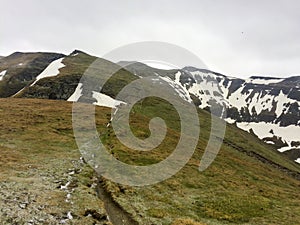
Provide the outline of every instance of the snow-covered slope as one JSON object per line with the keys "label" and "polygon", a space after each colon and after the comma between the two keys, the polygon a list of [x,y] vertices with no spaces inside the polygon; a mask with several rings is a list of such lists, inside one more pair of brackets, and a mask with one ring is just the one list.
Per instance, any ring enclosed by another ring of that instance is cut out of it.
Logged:
{"label": "snow-covered slope", "polygon": [[[187,101],[193,100],[198,107],[204,109],[208,109],[213,105],[219,105],[226,108],[226,116],[225,120],[230,123],[235,123],[240,128],[246,131],[253,133],[266,142],[273,145],[281,152],[292,149],[300,152],[300,76],[283,79],[279,78],[257,77],[251,77],[245,80],[227,76],[207,70],[190,67],[186,67],[181,70],[168,71],[148,69],[137,62],[137,65],[133,64],[126,67],[129,70],[138,75],[147,76],[155,75],[164,77],[173,87],[177,89],[180,96]],[[298,163],[300,159],[295,159]]]}
{"label": "snow-covered slope", "polygon": [[279,151],[295,149],[300,149],[300,77],[294,77],[286,79],[271,79],[259,77],[260,78],[253,77],[247,80],[231,78],[210,72],[204,72],[200,70],[193,70],[189,72],[193,77],[195,83],[181,83],[190,93],[198,97],[201,101],[200,108],[205,108],[211,106],[210,102],[214,100],[218,104],[226,105],[227,111],[227,122],[236,123],[238,127],[249,132],[252,132],[267,143],[276,145]]}
{"label": "snow-covered slope", "polygon": [[[251,130],[261,139],[270,138],[280,138],[282,142],[280,147],[287,146],[291,148],[299,146],[300,140],[300,77],[295,77],[284,79],[279,79],[257,78],[253,77],[247,80],[231,78],[210,72],[192,69],[190,72],[194,81],[187,83],[181,83],[182,86],[188,90],[188,92],[198,97],[201,101],[200,108],[210,107],[210,101],[216,101],[217,103],[226,105],[227,111],[227,121],[232,123],[236,122],[239,128],[249,131]],[[180,77],[175,80],[180,80]]]}

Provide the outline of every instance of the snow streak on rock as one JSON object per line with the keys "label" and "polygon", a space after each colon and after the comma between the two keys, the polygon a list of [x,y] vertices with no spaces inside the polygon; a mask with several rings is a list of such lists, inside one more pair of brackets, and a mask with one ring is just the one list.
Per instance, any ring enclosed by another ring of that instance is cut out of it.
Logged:
{"label": "snow streak on rock", "polygon": [[36,77],[36,80],[30,85],[32,86],[36,84],[39,80],[43,78],[57,76],[59,73],[59,69],[60,69],[66,66],[62,63],[62,62],[64,58],[59,58],[61,59],[58,59],[49,64],[47,68],[40,74]]}

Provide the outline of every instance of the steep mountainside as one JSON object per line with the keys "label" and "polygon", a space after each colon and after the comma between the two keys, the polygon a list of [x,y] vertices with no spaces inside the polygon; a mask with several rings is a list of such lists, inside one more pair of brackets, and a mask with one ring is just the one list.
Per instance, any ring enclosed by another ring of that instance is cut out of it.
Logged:
{"label": "steep mountainside", "polygon": [[26,53],[16,52],[8,56],[0,59],[0,97],[7,97],[11,96],[15,94],[27,85],[31,83],[51,62],[59,58],[63,57],[63,54],[51,53]]}
{"label": "steep mountainside", "polygon": [[[107,201],[98,201],[95,191],[100,187],[108,196],[109,202],[117,206],[123,212],[128,212],[136,224],[190,225],[209,224],[294,224],[300,221],[300,206],[299,197],[300,177],[299,130],[299,76],[285,79],[253,77],[247,80],[234,78],[206,70],[189,67],[178,70],[163,70],[152,68],[138,62],[124,67],[103,59],[98,59],[98,64],[89,80],[81,79],[86,70],[96,58],[80,51],[75,51],[68,55],[54,54],[48,63],[43,62],[44,68],[36,71],[28,58],[30,66],[25,68],[25,72],[13,73],[16,63],[22,64],[23,53],[2,59],[0,87],[5,96],[14,98],[1,98],[0,155],[1,172],[0,183],[0,224],[42,224],[49,220],[51,224],[114,224],[112,217],[116,217],[106,205]],[[134,151],[120,142],[111,124],[111,108],[127,101],[116,97],[121,89],[140,77],[149,77],[153,85],[165,85],[173,87],[184,100],[197,105],[201,132],[194,154],[187,163],[176,175],[157,184],[144,187],[133,187],[117,184],[103,178],[95,177],[94,171],[84,162],[76,145],[72,125],[72,104],[65,101],[44,100],[51,99],[86,102],[105,107],[95,107],[95,124],[101,141],[111,155],[116,159],[130,165],[145,166],[157,163],[170,156],[180,139],[181,131],[180,119],[174,107],[169,103],[158,98],[149,97],[137,102],[130,113],[130,129],[140,140],[150,136],[149,121],[153,118],[159,116],[166,122],[167,128],[166,136],[162,143],[151,151]],[[221,112],[229,123],[218,156],[207,170],[199,172],[199,164],[208,143],[212,128],[211,115],[207,110],[216,105],[226,109]],[[99,87],[99,81],[112,71],[117,71],[106,83],[103,87]],[[10,92],[10,78],[22,84]],[[294,150],[288,150],[281,154],[277,149],[283,151],[293,146]],[[30,53],[41,57],[42,53]]]}
{"label": "steep mountainside", "polygon": [[[89,84],[89,90],[84,90],[87,86],[80,83],[80,79],[88,67],[96,58],[80,51],[76,50],[68,56],[50,53],[15,53],[0,60],[0,97],[10,97],[8,96],[53,99],[60,99],[72,101],[78,101],[84,95],[88,95],[92,103],[99,105],[114,107],[122,102],[114,99],[119,91],[128,83],[140,77],[153,77],[153,84],[159,78],[169,83],[183,99],[189,102],[194,102],[199,108],[209,110],[212,105],[224,108],[222,115],[230,123],[234,123],[240,128],[254,134],[264,141],[285,154],[293,160],[300,161],[300,75],[284,79],[263,77],[252,77],[246,80],[230,77],[207,70],[190,67],[186,67],[182,69],[164,70],[153,68],[141,63],[122,62],[118,65],[102,59],[97,59],[100,63],[95,81]],[[118,71],[101,90],[96,81],[113,70]]]}
{"label": "steep mountainside", "polygon": [[69,102],[32,99],[5,98],[0,100],[1,109],[0,114],[1,121],[0,132],[0,225],[7,225],[17,224],[40,225],[47,224],[51,225],[66,224],[80,225],[84,224],[88,225],[97,224],[110,225],[103,203],[98,197],[95,189],[97,180],[95,172],[83,161],[74,141],[71,120],[72,116],[71,111],[72,106]]}
{"label": "steep mountainside", "polygon": [[[248,224],[254,225],[267,224],[296,224],[300,219],[300,202],[299,198],[300,176],[300,166],[284,157],[251,134],[242,131],[233,125],[228,125],[224,141],[218,156],[211,166],[203,172],[199,172],[198,167],[210,134],[210,114],[203,110],[199,110],[201,134],[193,156],[186,165],[176,175],[158,184],[142,187],[133,187],[117,184],[103,178],[99,184],[94,172],[82,159],[75,143],[72,125],[72,104],[67,102],[41,99],[26,99],[9,98],[0,100],[1,105],[0,116],[2,122],[0,128],[0,224],[67,224],[82,225],[102,224],[181,225]],[[180,137],[179,121],[174,108],[156,99],[150,98],[143,101],[143,107],[137,104],[132,115],[131,130],[141,139],[149,134],[148,121],[155,116],[163,117],[168,126],[168,133],[160,146],[149,152],[132,151],[118,141],[111,126],[107,126],[110,120],[111,110],[106,107],[96,107],[95,123],[101,140],[111,154],[117,159],[128,164],[145,166],[156,163],[166,158],[174,149]],[[107,206],[114,201],[120,208],[128,212],[137,223],[113,222],[120,215]],[[110,194],[110,201],[102,201],[96,197],[97,183]]]}
{"label": "steep mountainside", "polygon": [[[98,59],[99,67],[95,76],[97,76],[90,79],[94,81],[89,81],[89,86],[80,84],[80,79],[88,67],[97,58],[77,50],[76,50],[69,55],[52,62],[33,82],[18,93],[15,97],[43,98],[48,99],[58,99],[72,101],[79,101],[81,96],[84,94],[90,98],[90,102],[96,104],[106,106],[110,106],[115,103],[114,98],[121,89],[123,87],[131,81],[138,78],[138,77],[123,69],[118,65],[103,59]],[[103,87],[100,94],[100,88],[98,84],[99,79],[102,79],[102,75],[110,72],[108,71],[117,71],[112,77]]]}
{"label": "steep mountainside", "polygon": [[[157,76],[164,77],[172,86],[176,88],[183,99],[194,103],[203,109],[208,109],[213,105],[217,105],[226,109],[226,121],[230,123],[235,123],[239,128],[255,134],[269,144],[273,145],[281,152],[289,150],[288,155],[294,160],[300,159],[300,125],[300,76],[296,76],[284,79],[263,77],[251,77],[246,80],[230,77],[207,70],[190,67],[186,67],[181,70],[170,70],[168,71],[152,68],[140,63],[133,63],[124,67],[129,71],[142,76]],[[130,62],[121,62],[120,65],[125,65]]]}
{"label": "steep mountainside", "polygon": [[87,68],[96,58],[79,51],[74,51],[68,56],[64,56],[53,62],[42,72],[29,84],[21,91],[15,96],[18,97],[40,98],[51,99],[59,99],[66,100],[72,95],[76,88],[79,82],[82,75]]}

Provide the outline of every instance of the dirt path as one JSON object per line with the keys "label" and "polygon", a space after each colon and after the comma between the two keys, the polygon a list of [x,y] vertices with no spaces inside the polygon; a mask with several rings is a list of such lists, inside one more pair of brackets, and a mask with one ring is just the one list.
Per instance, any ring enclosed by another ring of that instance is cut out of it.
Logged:
{"label": "dirt path", "polygon": [[107,193],[105,189],[103,187],[103,183],[100,181],[97,186],[96,189],[98,196],[104,203],[105,209],[109,217],[110,222],[114,225],[138,225],[138,223],[132,219],[131,215],[127,212],[117,203],[113,200],[109,193]]}

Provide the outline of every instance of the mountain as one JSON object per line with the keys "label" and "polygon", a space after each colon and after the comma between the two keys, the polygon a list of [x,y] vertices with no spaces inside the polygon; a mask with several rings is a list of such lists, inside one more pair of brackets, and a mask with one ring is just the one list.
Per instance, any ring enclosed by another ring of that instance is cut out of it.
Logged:
{"label": "mountain", "polygon": [[[96,60],[96,58],[78,50],[74,50],[69,56],[63,56],[49,64],[47,68],[30,81],[27,86],[20,90],[14,97],[38,98],[49,99],[58,99],[63,100],[76,101],[80,99],[81,93],[86,93],[90,90],[82,90],[80,80],[85,71],[92,62]],[[98,69],[99,75],[96,79],[101,79],[101,74],[104,74],[111,70],[118,71],[112,78],[102,89],[102,93],[100,93],[100,87],[96,86],[98,80],[90,83],[94,92],[90,97],[97,96],[97,98],[104,98],[109,101],[113,101],[113,99],[121,89],[124,86],[133,80],[138,78],[126,70],[123,69],[118,65],[103,59],[98,59],[99,63],[101,60],[101,68]],[[91,99],[92,102],[96,103],[102,101],[99,99]]]}
{"label": "mountain", "polygon": [[[299,197],[300,177],[300,166],[284,157],[253,135],[243,131],[230,123],[227,127],[225,137],[218,156],[210,167],[203,172],[199,172],[199,162],[207,145],[210,129],[211,114],[204,110],[199,110],[199,115],[201,134],[193,156],[177,174],[157,184],[141,187],[133,187],[114,183],[109,180],[98,178],[93,170],[82,159],[74,138],[72,123],[72,103],[65,101],[23,98],[2,98],[0,102],[1,106],[0,115],[1,120],[0,133],[0,207],[0,224],[88,224],[134,224],[149,225],[153,224],[172,225],[246,224],[256,225],[263,224],[295,224],[295,221],[300,221],[300,201]],[[95,123],[101,141],[115,158],[127,164],[145,166],[159,162],[169,156],[180,138],[179,120],[175,110],[161,101],[152,98],[144,100],[143,107],[136,106],[132,115],[132,131],[138,138],[146,138],[149,134],[148,123],[155,113],[168,123],[168,131],[161,145],[151,151],[133,151],[122,144],[116,137],[113,129],[109,124],[111,116],[111,109],[106,107],[95,107]]]}
{"label": "mountain", "polygon": [[1,106],[0,115],[1,120],[0,133],[0,208],[0,224],[4,225],[19,224],[47,224],[51,225],[64,224],[100,224],[109,224],[103,202],[96,195],[96,173],[82,159],[73,138],[71,118],[72,104],[64,101],[54,101],[42,99],[32,99],[2,98],[0,102]]}
{"label": "mountain", "polygon": [[217,105],[226,109],[226,113],[225,120],[230,123],[234,123],[240,128],[256,135],[267,143],[272,145],[281,152],[285,152],[292,160],[298,160],[300,157],[300,122],[300,76],[296,76],[285,79],[253,76],[246,80],[226,76],[212,71],[190,67],[186,67],[180,70],[170,70],[168,71],[152,68],[144,64],[131,62],[120,62],[120,65],[124,65],[126,69],[141,76],[158,76],[166,78],[171,85],[180,91],[182,98],[188,101],[193,102],[200,108],[209,110],[212,105]]}
{"label": "mountain", "polygon": [[201,109],[209,110],[213,105],[223,109],[221,116],[229,123],[234,123],[237,127],[254,134],[296,162],[300,162],[300,105],[300,76],[285,78],[275,78],[255,76],[245,80],[228,76],[208,70],[191,67],[187,67],[180,69],[167,70],[157,69],[138,62],[119,62],[118,65],[103,59],[97,59],[101,62],[98,79],[101,79],[101,74],[107,74],[111,71],[118,71],[110,81],[101,90],[91,82],[92,90],[81,90],[86,87],[79,83],[81,77],[89,66],[96,58],[76,49],[69,56],[53,53],[15,53],[0,60],[0,73],[2,77],[0,83],[0,97],[7,97],[11,96],[18,97],[56,99],[60,99],[72,101],[78,101],[83,94],[90,92],[90,101],[95,104],[112,107],[121,102],[114,99],[123,86],[140,77],[158,77],[169,83],[185,101],[192,102]]}
{"label": "mountain", "polygon": [[27,85],[31,83],[51,62],[63,56],[63,54],[51,53],[26,53],[16,52],[8,56],[0,59],[0,97],[9,97],[15,94]]}
{"label": "mountain", "polygon": [[[98,67],[92,68],[94,72],[90,80],[80,78],[96,57],[77,50],[68,55],[59,54],[48,63],[45,68],[32,76],[24,86],[0,99],[1,108],[0,113],[1,122],[0,131],[0,207],[0,224],[132,224],[194,225],[213,224],[293,224],[300,219],[299,189],[300,185],[300,165],[294,162],[298,152],[289,150],[283,156],[277,149],[284,141],[272,144],[265,143],[271,140],[260,140],[255,136],[256,129],[244,131],[237,127],[253,118],[253,123],[265,123],[269,126],[276,125],[288,132],[291,126],[300,127],[293,119],[276,115],[279,99],[288,99],[282,107],[289,111],[292,96],[283,97],[279,94],[267,95],[274,100],[276,119],[270,121],[259,115],[264,111],[254,104],[253,115],[249,111],[251,104],[260,99],[258,81],[263,80],[266,89],[278,89],[285,93],[285,86],[293,87],[297,80],[288,82],[290,78],[279,80],[272,77],[272,83],[266,84],[265,79],[253,77],[254,82],[230,77],[207,70],[188,67],[178,70],[161,70],[139,63],[129,64],[122,61],[123,69],[120,65],[98,58]],[[95,108],[95,124],[99,138],[108,151],[116,159],[129,165],[144,166],[155,164],[170,156],[181,137],[181,125],[179,116],[175,108],[169,103],[158,98],[145,98],[134,106],[130,114],[131,132],[141,140],[150,136],[149,123],[153,117],[161,117],[167,125],[166,137],[161,144],[151,151],[134,151],[119,141],[110,123],[113,115],[110,108],[127,101],[116,96],[122,88],[140,77],[150,77],[154,85],[160,85],[161,80],[174,89],[182,99],[197,105],[201,132],[194,154],[183,168],[170,178],[156,184],[143,187],[134,187],[118,184],[97,175],[81,156],[75,141],[72,123],[72,105],[69,101],[89,102],[99,106]],[[211,165],[205,171],[199,172],[199,163],[204,154],[211,133],[212,117],[208,111],[215,105],[226,108],[220,116],[234,124],[227,124],[226,131],[219,154]],[[27,77],[26,73],[5,74],[0,82],[7,84],[9,77],[19,76],[20,80]],[[245,102],[250,114],[248,118],[243,118],[243,101],[237,101],[247,94]],[[101,88],[97,82],[113,71],[117,71]],[[238,89],[252,86],[248,93]],[[11,71],[8,65],[4,70]],[[254,111],[257,116],[254,121]],[[275,128],[272,133],[277,134]]]}

